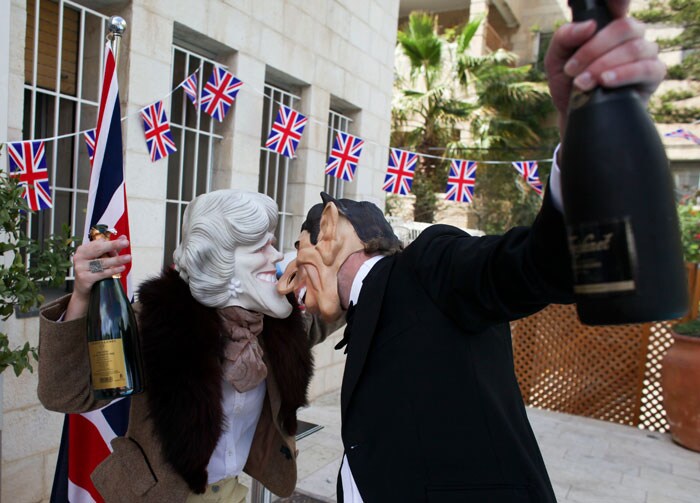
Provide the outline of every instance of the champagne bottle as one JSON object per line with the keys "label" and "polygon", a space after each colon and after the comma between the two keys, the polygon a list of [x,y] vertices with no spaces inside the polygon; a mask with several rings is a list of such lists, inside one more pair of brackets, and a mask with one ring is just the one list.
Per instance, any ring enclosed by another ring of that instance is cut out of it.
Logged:
{"label": "champagne bottle", "polygon": [[[567,127],[562,145],[562,189],[565,217],[574,273],[574,289],[579,317],[584,324],[599,325],[643,322],[678,318],[687,311],[688,294],[672,180],[663,144],[643,103],[632,88],[605,89],[599,87],[587,92],[574,91],[570,101]],[[600,31],[611,19],[604,0],[569,0],[574,22],[595,19]]]}
{"label": "champagne bottle", "polygon": [[[102,280],[93,285],[90,295],[87,317],[88,327],[87,331],[88,347],[91,369],[91,380],[94,396],[98,399],[110,399],[143,392],[143,376],[140,344],[136,320],[131,304],[124,291],[120,282],[120,273]],[[110,239],[112,232],[103,225],[97,225],[91,229],[90,239]]]}

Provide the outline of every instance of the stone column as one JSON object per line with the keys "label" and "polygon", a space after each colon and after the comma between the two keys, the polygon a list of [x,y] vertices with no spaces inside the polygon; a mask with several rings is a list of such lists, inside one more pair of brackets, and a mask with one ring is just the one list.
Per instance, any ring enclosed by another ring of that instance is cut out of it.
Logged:
{"label": "stone column", "polygon": [[[131,232],[136,239],[132,244],[134,286],[138,285],[147,277],[162,267],[165,227],[165,206],[168,158],[152,163],[146,146],[142,120],[138,113],[142,108],[168,95],[171,90],[171,80],[173,25],[172,20],[148,10],[148,0],[135,0],[123,15],[128,24],[120,52],[119,71],[122,115],[128,114],[129,118],[123,126],[124,157]],[[164,104],[167,111],[171,107],[168,98]],[[148,218],[136,218],[140,215],[148,215]]]}
{"label": "stone column", "polygon": [[214,167],[214,188],[233,188],[254,191],[258,191],[260,167],[260,152],[264,97],[261,93],[265,83],[265,64],[254,56],[239,51],[230,62],[231,72],[244,83],[229,113],[234,115],[224,132],[217,163]]}

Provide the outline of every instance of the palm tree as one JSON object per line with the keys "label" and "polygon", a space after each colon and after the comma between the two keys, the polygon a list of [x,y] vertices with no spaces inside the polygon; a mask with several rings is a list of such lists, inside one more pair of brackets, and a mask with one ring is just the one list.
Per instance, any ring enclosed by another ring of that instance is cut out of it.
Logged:
{"label": "palm tree", "polygon": [[[398,31],[398,42],[410,64],[410,74],[406,81],[397,78],[398,98],[393,110],[393,126],[392,145],[400,145],[422,154],[435,155],[435,149],[453,142],[458,131],[457,125],[469,117],[474,108],[472,104],[455,98],[454,73],[446,61],[445,40],[437,34],[435,17],[425,13],[415,12],[410,14],[407,29]],[[436,203],[435,193],[443,189],[446,175],[445,163],[421,156],[417,167],[411,192],[417,197],[413,216],[416,221],[433,222]]]}
{"label": "palm tree", "polygon": [[[478,18],[467,23],[457,35],[455,44],[451,45],[436,32],[436,17],[423,13],[411,13],[406,30],[398,32],[398,43],[409,61],[411,71],[407,82],[397,78],[398,100],[394,109],[394,133],[391,144],[404,145],[420,153],[433,155],[443,150],[445,157],[465,158],[465,150],[471,160],[499,160],[518,159],[544,143],[552,143],[553,123],[547,121],[553,110],[546,85],[542,82],[531,82],[533,72],[530,67],[514,67],[516,56],[501,49],[485,56],[469,55],[469,48],[483,19]],[[513,170],[489,166],[479,168],[477,176],[477,212],[481,218],[481,227],[489,231],[500,231],[513,224],[527,223],[533,217],[539,204],[529,189],[514,181]],[[424,159],[416,171],[413,188],[416,197],[415,220],[432,222],[436,205],[435,192],[442,192],[445,186],[447,162],[436,161],[430,164]],[[472,138],[469,145],[461,143],[459,129],[469,128]]]}
{"label": "palm tree", "polygon": [[[472,158],[495,161],[530,160],[550,156],[557,139],[557,133],[553,119],[554,108],[543,75],[536,73],[530,65],[516,67],[517,55],[501,49],[483,56],[470,56],[468,49],[476,31],[468,27],[459,34],[456,47],[457,69],[460,83],[466,92],[476,97],[476,109],[469,122],[473,146],[477,149]],[[514,175],[514,170],[507,164],[481,164],[477,170],[475,210],[480,218],[480,227],[487,232],[502,232],[511,226],[531,223],[540,205],[539,197]],[[540,177],[546,181],[550,166],[540,166]]]}

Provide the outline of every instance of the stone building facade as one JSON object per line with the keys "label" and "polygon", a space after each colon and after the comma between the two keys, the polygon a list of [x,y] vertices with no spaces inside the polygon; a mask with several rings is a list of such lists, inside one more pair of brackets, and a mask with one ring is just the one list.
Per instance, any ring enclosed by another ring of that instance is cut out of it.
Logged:
{"label": "stone building facade", "polygon": [[[280,205],[279,247],[290,252],[307,208],[319,201],[320,191],[373,201],[383,208],[385,196],[381,189],[388,153],[393,66],[399,0],[205,0],[196,2],[149,0],[6,0],[0,3],[0,142],[68,136],[45,142],[55,208],[31,217],[30,232],[39,239],[69,223],[76,234],[82,235],[89,165],[82,135],[70,135],[95,126],[105,29],[109,16],[120,15],[128,25],[121,44],[118,66],[122,113],[127,118],[122,124],[135,286],[169,264],[177,241],[183,208],[195,195],[220,188],[238,188],[268,193]],[[48,501],[55,467],[63,416],[43,410],[36,397],[36,375],[26,372],[18,378],[9,371],[3,374],[2,427],[2,501],[25,503]],[[244,83],[233,106],[221,124],[196,110],[176,86],[199,67],[200,85],[208,79],[215,65],[224,66]],[[295,157],[291,162],[261,147],[280,104],[295,108],[310,118]],[[165,104],[178,152],[153,164],[148,156],[139,110],[161,98]],[[334,181],[323,174],[330,144],[336,130],[349,132],[366,140],[354,181],[350,183]],[[315,348],[317,372],[311,388],[312,398],[340,385],[345,355],[332,350],[338,336]],[[38,317],[9,318],[0,328],[10,336],[12,346],[38,342]]]}

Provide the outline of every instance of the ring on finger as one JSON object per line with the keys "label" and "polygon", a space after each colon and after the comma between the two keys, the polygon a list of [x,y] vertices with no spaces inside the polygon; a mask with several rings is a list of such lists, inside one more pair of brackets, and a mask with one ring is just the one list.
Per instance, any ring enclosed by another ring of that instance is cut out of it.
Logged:
{"label": "ring on finger", "polygon": [[100,273],[104,271],[103,265],[101,260],[99,259],[95,259],[88,262],[90,272],[95,273]]}

